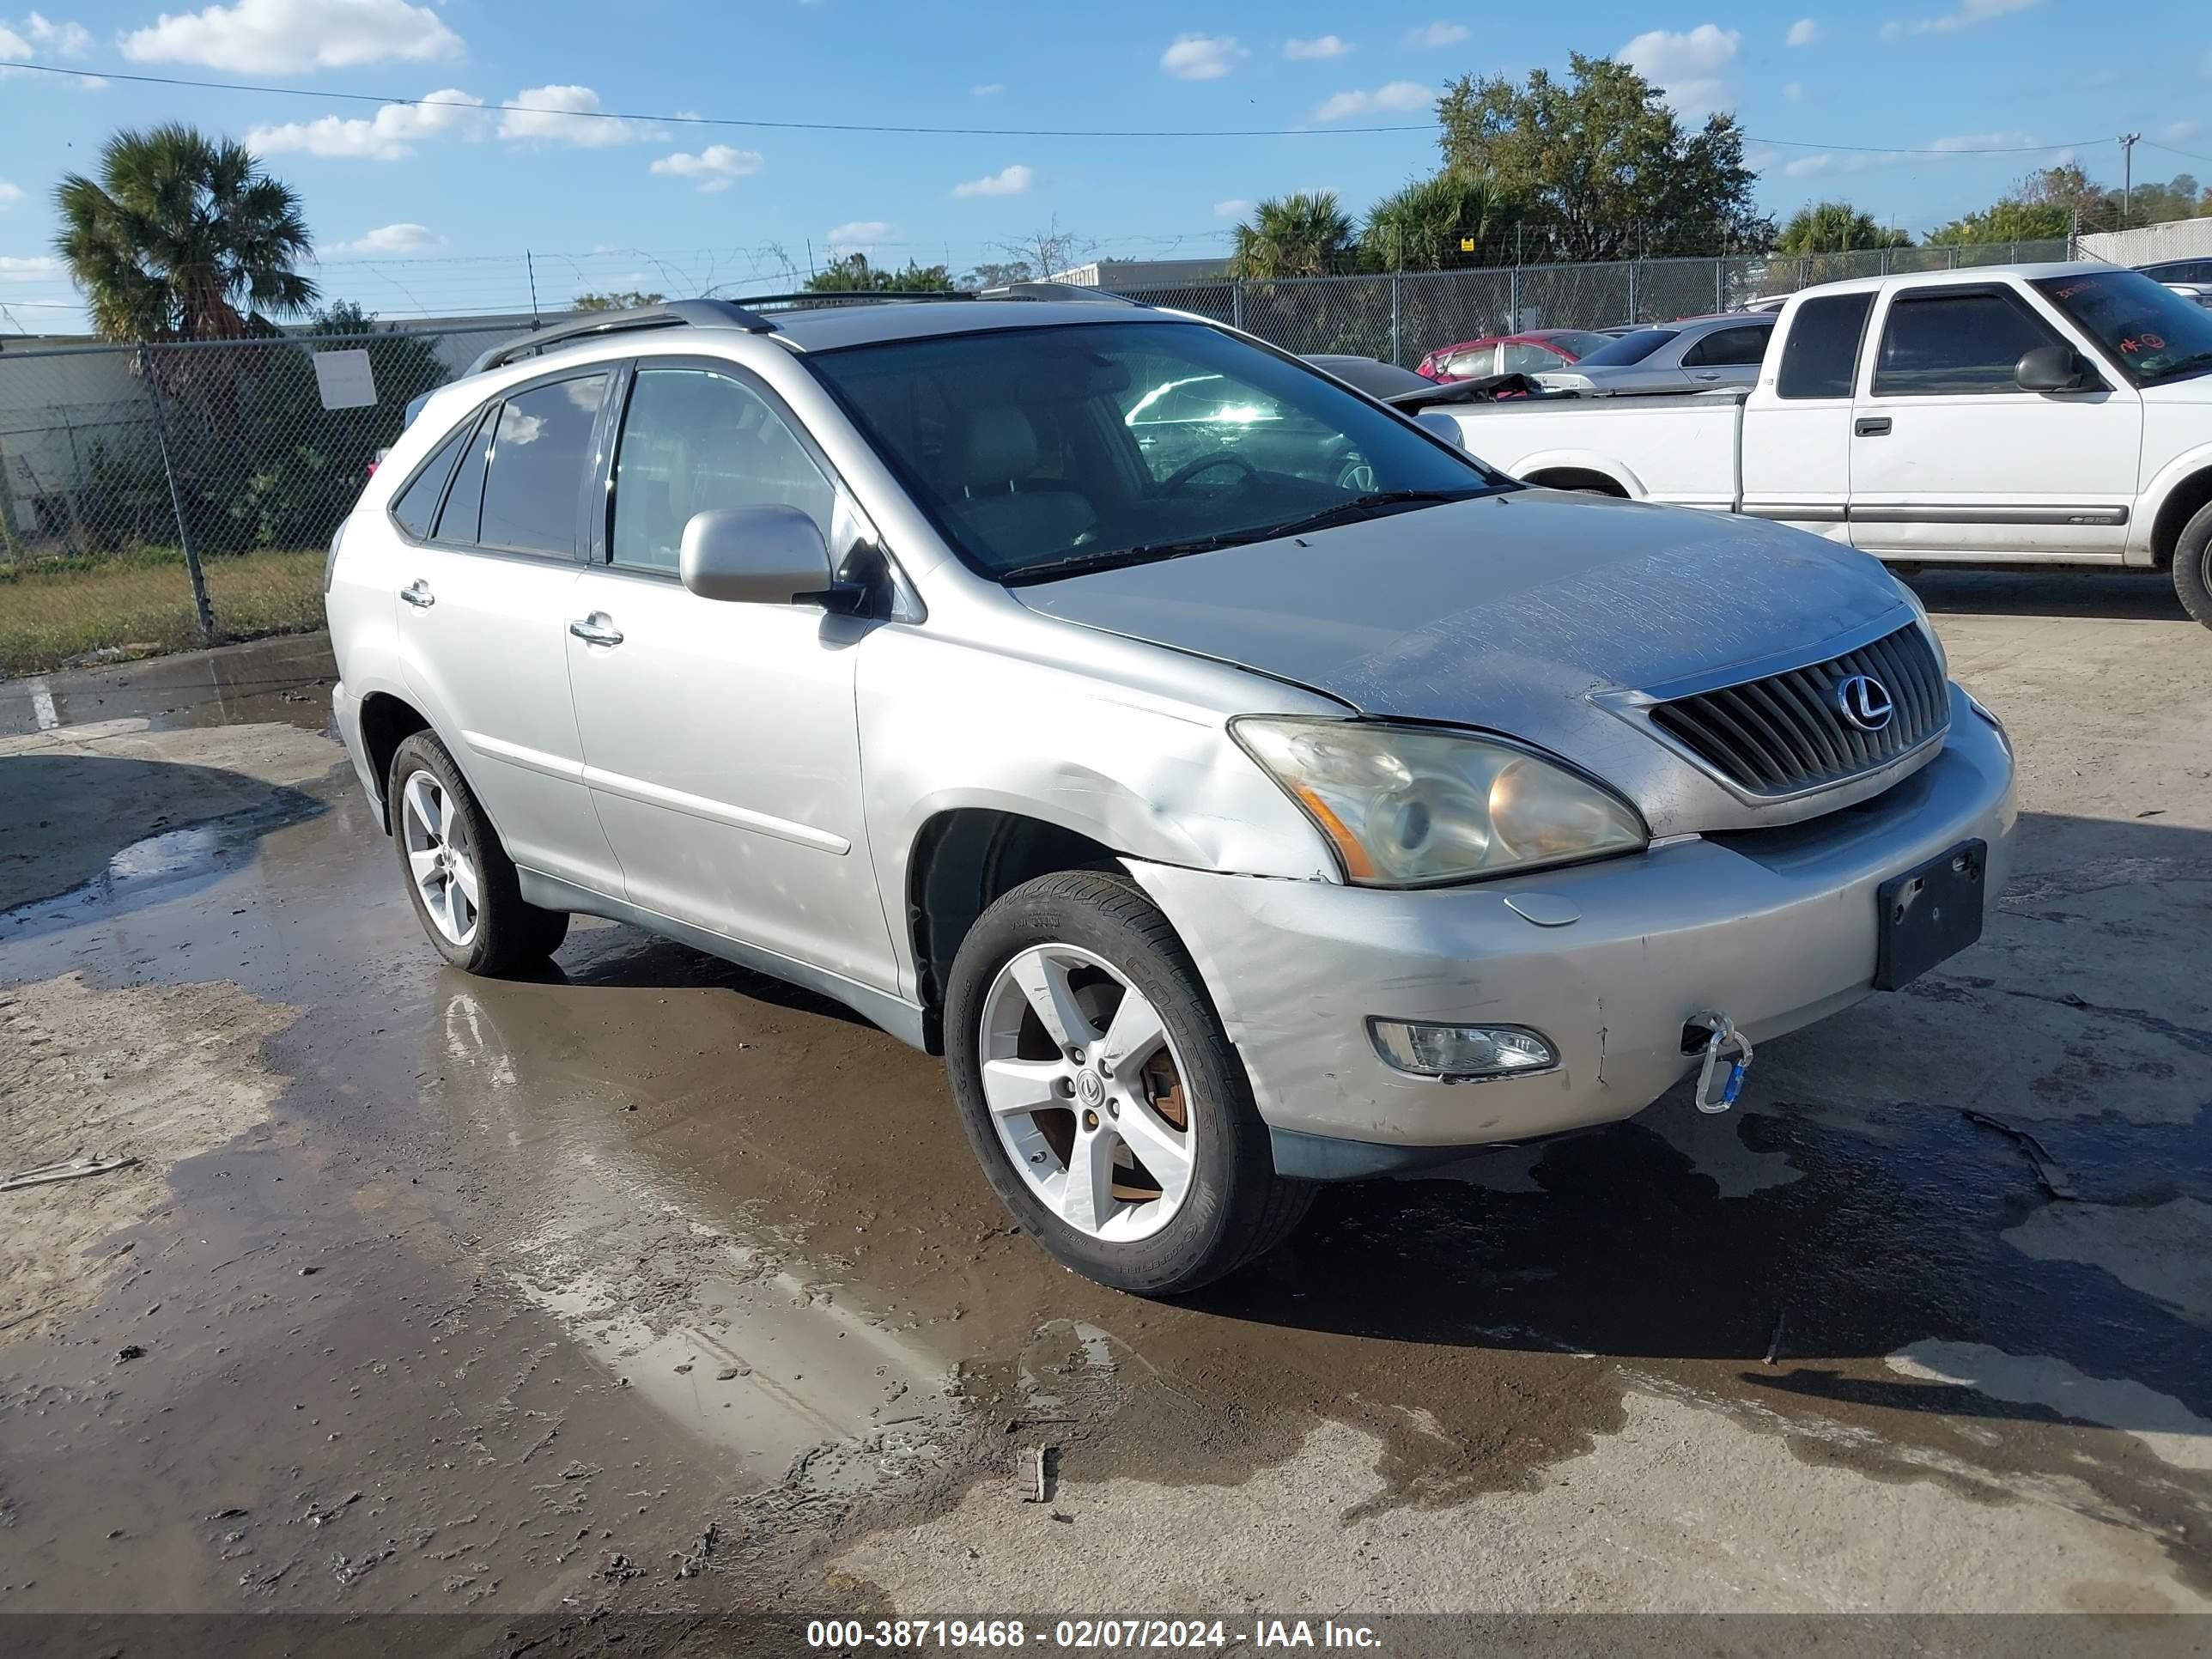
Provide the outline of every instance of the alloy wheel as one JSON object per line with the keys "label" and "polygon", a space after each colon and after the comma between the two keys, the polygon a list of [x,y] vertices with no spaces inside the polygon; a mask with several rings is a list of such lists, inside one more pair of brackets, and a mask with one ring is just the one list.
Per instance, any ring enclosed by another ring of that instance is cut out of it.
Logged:
{"label": "alloy wheel", "polygon": [[431,922],[451,944],[465,947],[473,940],[478,926],[482,885],[476,861],[465,845],[450,798],[436,777],[427,770],[417,770],[409,776],[402,789],[402,827],[410,870]]}
{"label": "alloy wheel", "polygon": [[1182,1062],[1154,1006],[1106,959],[1074,945],[1055,943],[1024,949],[1002,966],[985,997],[981,1024],[981,1086],[993,1125],[1007,1157],[1039,1201],[1079,1233],[1109,1243],[1131,1243],[1152,1236],[1172,1219],[1189,1192],[1197,1152]]}

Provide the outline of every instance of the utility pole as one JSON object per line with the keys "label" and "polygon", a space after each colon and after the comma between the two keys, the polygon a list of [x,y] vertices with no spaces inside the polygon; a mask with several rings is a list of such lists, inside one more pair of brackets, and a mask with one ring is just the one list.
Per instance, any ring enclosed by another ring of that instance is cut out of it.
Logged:
{"label": "utility pole", "polygon": [[2142,136],[2137,132],[2121,135],[2118,139],[2124,153],[2124,199],[2122,228],[2128,228],[2131,213],[2132,150],[2136,144],[2141,141]]}

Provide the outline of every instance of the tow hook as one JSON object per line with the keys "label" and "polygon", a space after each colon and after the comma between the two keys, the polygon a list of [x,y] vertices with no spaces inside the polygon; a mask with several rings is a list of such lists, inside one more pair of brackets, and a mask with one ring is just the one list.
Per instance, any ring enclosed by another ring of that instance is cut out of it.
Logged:
{"label": "tow hook", "polygon": [[[1735,1105],[1753,1057],[1753,1047],[1723,1012],[1706,1012],[1694,1017],[1686,1025],[1686,1035],[1700,1029],[1711,1033],[1702,1046],[1703,1060],[1693,1101],[1699,1113],[1716,1115],[1727,1113]],[[1729,1068],[1717,1095],[1714,1091],[1716,1072],[1725,1060]]]}

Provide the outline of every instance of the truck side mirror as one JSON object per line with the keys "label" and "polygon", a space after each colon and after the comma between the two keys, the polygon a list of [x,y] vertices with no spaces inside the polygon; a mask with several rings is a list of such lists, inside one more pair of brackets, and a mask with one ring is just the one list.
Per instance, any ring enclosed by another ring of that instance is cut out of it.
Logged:
{"label": "truck side mirror", "polygon": [[2095,389],[2102,385],[2090,363],[2077,351],[2062,343],[2035,347],[2021,356],[2015,366],[2015,381],[2022,390],[2056,393]]}

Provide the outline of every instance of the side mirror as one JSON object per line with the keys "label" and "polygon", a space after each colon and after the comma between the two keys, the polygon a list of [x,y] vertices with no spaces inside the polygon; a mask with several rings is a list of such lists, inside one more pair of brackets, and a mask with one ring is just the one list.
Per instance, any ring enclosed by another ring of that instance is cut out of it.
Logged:
{"label": "side mirror", "polygon": [[825,599],[834,586],[826,542],[814,519],[796,507],[778,503],[743,507],[708,509],[692,515],[684,526],[680,546],[680,578],[686,589],[704,599],[782,605]]}
{"label": "side mirror", "polygon": [[2021,356],[2015,367],[2015,382],[2024,390],[2040,392],[2064,392],[2095,389],[2101,384],[2090,363],[2073,349],[2060,343],[2034,348]]}

